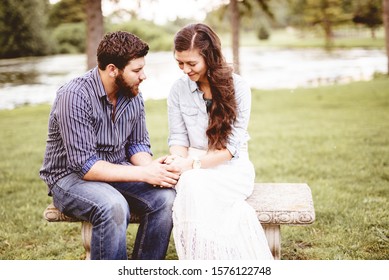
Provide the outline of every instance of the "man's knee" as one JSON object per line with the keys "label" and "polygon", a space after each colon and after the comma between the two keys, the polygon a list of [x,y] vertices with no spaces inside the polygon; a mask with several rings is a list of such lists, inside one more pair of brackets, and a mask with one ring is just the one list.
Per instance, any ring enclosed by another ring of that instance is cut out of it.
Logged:
{"label": "man's knee", "polygon": [[161,209],[171,210],[175,199],[176,193],[174,189],[168,188],[163,188],[165,189],[158,190],[158,191],[156,194],[156,198],[154,202],[153,208],[156,210],[163,210]]}
{"label": "man's knee", "polygon": [[116,203],[111,206],[109,214],[110,214],[111,219],[113,219],[118,226],[123,224],[124,223],[128,224],[130,216],[129,215],[128,206],[125,206],[118,203]]}
{"label": "man's knee", "polygon": [[117,201],[107,200],[104,204],[96,205],[94,210],[91,214],[94,212],[92,216],[92,224],[98,224],[110,220],[114,221],[117,226],[124,224],[122,223],[128,224],[130,219],[129,207],[125,199],[122,199]]}

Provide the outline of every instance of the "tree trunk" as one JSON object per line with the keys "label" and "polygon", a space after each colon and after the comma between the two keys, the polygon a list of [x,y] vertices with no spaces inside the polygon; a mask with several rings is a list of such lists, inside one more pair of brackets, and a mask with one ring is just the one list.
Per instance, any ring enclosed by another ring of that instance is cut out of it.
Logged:
{"label": "tree trunk", "polygon": [[374,41],[376,39],[376,35],[375,28],[370,28],[371,30],[371,37]]}
{"label": "tree trunk", "polygon": [[389,77],[389,0],[383,0],[383,18],[385,33],[386,50],[387,56],[387,73]]}
{"label": "tree trunk", "polygon": [[87,20],[87,40],[86,44],[87,64],[87,69],[91,69],[97,65],[96,58],[97,48],[100,41],[102,39],[104,30],[103,17],[101,5],[101,0],[86,0],[85,4]]}
{"label": "tree trunk", "polygon": [[333,46],[334,42],[333,32],[332,25],[331,21],[327,19],[325,19],[322,25],[324,30],[325,36],[325,47],[327,50],[331,50]]}
{"label": "tree trunk", "polygon": [[238,74],[240,74],[240,69],[239,48],[239,33],[240,21],[239,17],[240,17],[239,13],[237,0],[231,0],[229,5],[231,17],[232,42],[232,48],[233,60],[234,72]]}

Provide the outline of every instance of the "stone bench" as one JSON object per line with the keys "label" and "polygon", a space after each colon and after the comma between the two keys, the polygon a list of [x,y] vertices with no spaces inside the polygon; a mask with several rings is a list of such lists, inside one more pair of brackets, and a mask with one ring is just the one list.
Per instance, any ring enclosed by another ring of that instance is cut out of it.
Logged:
{"label": "stone bench", "polygon": [[[263,227],[274,259],[279,260],[281,256],[281,236],[280,225],[294,225],[305,226],[313,223],[315,219],[315,214],[311,191],[308,185],[304,183],[256,183],[254,189],[253,193],[247,200],[250,205],[255,209],[259,221]],[[90,223],[78,220],[67,216],[62,213],[51,203],[44,211],[44,218],[50,222],[82,222],[81,233],[83,243],[86,253],[86,259],[90,259],[90,243],[92,230],[92,226]],[[131,223],[139,223],[139,218],[132,214]]]}

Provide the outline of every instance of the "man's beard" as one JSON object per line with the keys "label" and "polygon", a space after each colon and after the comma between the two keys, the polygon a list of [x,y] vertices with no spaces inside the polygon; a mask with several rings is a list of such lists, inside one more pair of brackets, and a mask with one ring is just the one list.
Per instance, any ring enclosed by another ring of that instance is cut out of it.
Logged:
{"label": "man's beard", "polygon": [[139,84],[137,85],[129,85],[124,79],[122,74],[121,73],[116,77],[115,82],[116,84],[119,88],[120,93],[124,96],[128,98],[132,98],[138,95],[139,91]]}

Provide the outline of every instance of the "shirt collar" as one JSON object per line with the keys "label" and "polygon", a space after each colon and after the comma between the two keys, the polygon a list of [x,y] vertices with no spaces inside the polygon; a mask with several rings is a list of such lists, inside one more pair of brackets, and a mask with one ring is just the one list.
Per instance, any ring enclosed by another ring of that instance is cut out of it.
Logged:
{"label": "shirt collar", "polygon": [[197,83],[194,81],[192,81],[187,75],[187,77],[189,84],[190,91],[193,93],[197,90],[198,92],[199,90]]}
{"label": "shirt collar", "polygon": [[96,93],[99,98],[101,98],[107,95],[104,88],[101,78],[99,74],[98,68],[97,66],[93,69],[92,70],[92,75],[95,81],[97,81],[96,86]]}
{"label": "shirt collar", "polygon": [[[104,98],[108,101],[108,97],[104,88],[98,69],[97,65],[92,71],[93,78],[96,82],[97,80],[96,87],[96,93],[99,99]],[[131,102],[133,98],[125,98],[119,90],[118,95],[118,103],[122,101],[122,99],[126,100],[128,103]]]}

